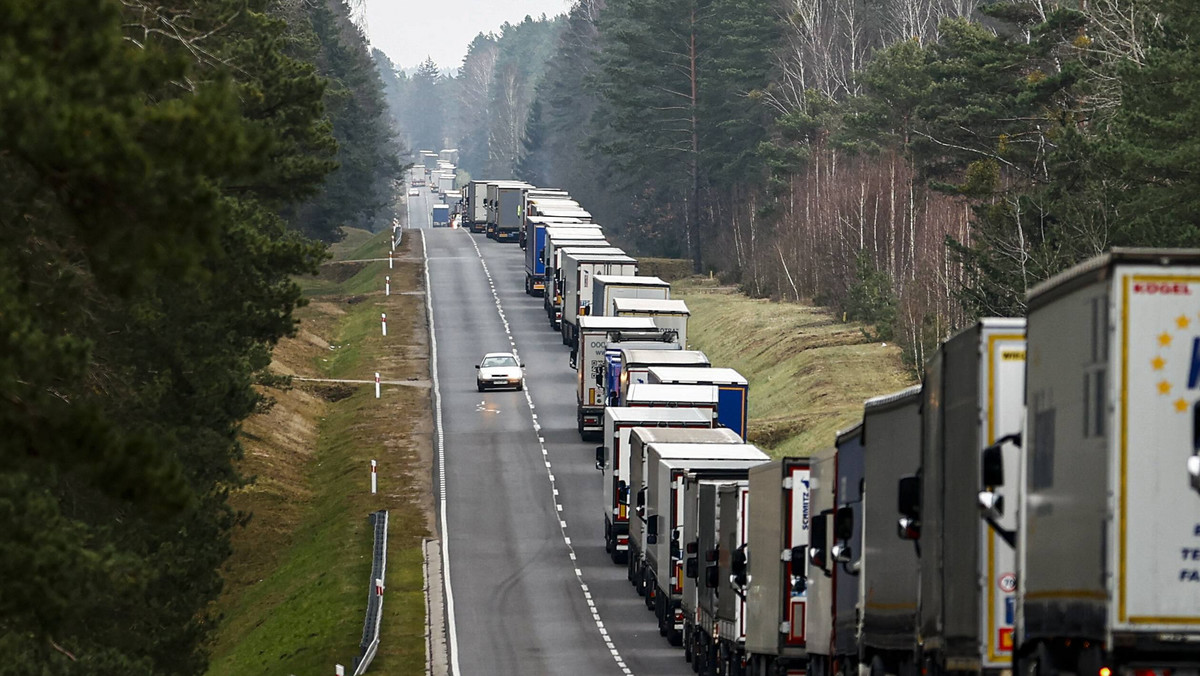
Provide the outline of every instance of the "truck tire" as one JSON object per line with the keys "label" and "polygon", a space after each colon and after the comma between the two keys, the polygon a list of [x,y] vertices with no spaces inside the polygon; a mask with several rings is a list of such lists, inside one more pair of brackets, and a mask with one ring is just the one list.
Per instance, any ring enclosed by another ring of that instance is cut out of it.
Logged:
{"label": "truck tire", "polygon": [[525,293],[528,295],[533,295],[533,291],[532,287],[531,278],[527,275],[525,282]]}

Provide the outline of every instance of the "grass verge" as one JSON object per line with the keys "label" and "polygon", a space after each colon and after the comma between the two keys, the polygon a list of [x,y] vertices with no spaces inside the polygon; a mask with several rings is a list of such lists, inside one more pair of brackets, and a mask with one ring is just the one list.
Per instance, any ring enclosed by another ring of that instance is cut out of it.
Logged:
{"label": "grass verge", "polygon": [[826,309],[790,303],[749,298],[712,280],[694,277],[674,282],[671,297],[685,300],[691,312],[687,342],[706,353],[714,365],[734,368],[749,380],[749,440],[769,450],[774,457],[805,455],[834,443],[835,433],[861,418],[864,399],[898,390],[917,382],[914,374],[903,366],[899,348],[867,340],[859,324],[840,322]]}
{"label": "grass verge", "polygon": [[[244,428],[246,454],[240,469],[256,481],[231,496],[233,507],[254,514],[248,525],[234,534],[234,553],[225,568],[226,589],[216,608],[221,617],[209,674],[330,674],[336,662],[349,666],[358,649],[370,580],[371,533],[366,515],[381,507],[390,510],[388,566],[380,651],[371,670],[382,673],[423,675],[425,662],[424,609],[421,540],[433,530],[430,478],[431,463],[427,336],[422,285],[419,235],[406,233],[392,270],[386,262],[390,233],[354,233],[334,249],[334,257],[318,277],[301,282],[311,303],[296,313],[301,322],[297,336],[281,343],[275,351],[274,370],[296,376],[373,381],[374,373],[403,385],[384,386],[381,399],[375,400],[373,384],[295,383],[292,388],[266,391],[275,403],[271,410],[248,420]],[[369,494],[369,460],[379,460],[379,493]],[[389,337],[381,337],[380,313],[388,314]],[[390,276],[392,295],[383,296],[384,276]],[[337,261],[373,259],[385,260],[350,264]]]}

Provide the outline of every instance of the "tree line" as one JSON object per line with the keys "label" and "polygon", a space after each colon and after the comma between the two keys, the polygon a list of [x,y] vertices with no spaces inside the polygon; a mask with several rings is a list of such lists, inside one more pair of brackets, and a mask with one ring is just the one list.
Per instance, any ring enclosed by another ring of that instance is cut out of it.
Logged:
{"label": "tree line", "polygon": [[232,511],[227,496],[246,481],[237,471],[240,421],[270,404],[255,387],[276,381],[267,371],[274,343],[294,330],[293,311],[302,300],[292,275],[312,273],[346,226],[365,227],[391,218],[392,187],[401,170],[380,79],[344,1],[213,0],[206,2],[119,0],[0,0],[0,257],[0,655],[0,672],[16,674],[204,673],[214,617],[210,606],[221,590],[220,567],[230,553],[230,531],[250,516]]}
{"label": "tree line", "polygon": [[[492,152],[471,155],[471,172],[569,189],[623,242],[641,253],[690,257],[696,270],[715,269],[755,296],[814,300],[876,325],[873,335],[901,341],[916,366],[927,348],[976,316],[1021,314],[1025,291],[1063,268],[1113,246],[1197,246],[1191,161],[1200,66],[1194,53],[1200,36],[1200,6],[1183,0],[580,0],[554,26],[548,62],[528,66],[520,92],[531,92],[517,161],[486,163]],[[495,139],[497,74],[489,36],[479,37],[455,77],[441,77],[454,125],[443,127],[437,140],[464,148]],[[512,158],[511,136],[502,156]]]}

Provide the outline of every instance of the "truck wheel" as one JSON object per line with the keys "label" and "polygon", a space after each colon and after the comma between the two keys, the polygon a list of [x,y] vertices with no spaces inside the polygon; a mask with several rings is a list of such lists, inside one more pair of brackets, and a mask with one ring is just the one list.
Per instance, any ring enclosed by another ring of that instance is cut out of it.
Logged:
{"label": "truck wheel", "polygon": [[883,659],[880,655],[876,655],[871,658],[869,665],[869,676],[886,676],[886,667]]}
{"label": "truck wheel", "polygon": [[527,275],[525,282],[525,293],[528,295],[533,295],[531,280]]}

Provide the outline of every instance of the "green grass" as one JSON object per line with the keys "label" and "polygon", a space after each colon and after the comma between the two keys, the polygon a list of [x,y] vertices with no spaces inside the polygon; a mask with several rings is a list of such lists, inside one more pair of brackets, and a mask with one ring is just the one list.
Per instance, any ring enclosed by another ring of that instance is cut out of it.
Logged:
{"label": "green grass", "polygon": [[898,347],[867,341],[859,324],[839,322],[827,309],[750,298],[706,279],[692,278],[674,283],[671,297],[685,299],[691,312],[687,342],[708,355],[713,364],[736,369],[749,380],[749,439],[770,451],[773,456],[805,455],[834,443],[835,432],[860,419],[864,399],[898,390],[917,382],[914,374],[903,366]]}
{"label": "green grass", "polygon": [[[421,540],[428,535],[424,494],[430,490],[420,450],[428,446],[421,417],[428,415],[428,391],[416,388],[386,388],[380,401],[369,386],[315,387],[272,392],[277,405],[261,419],[248,421],[244,472],[261,476],[258,482],[232,497],[235,507],[256,513],[250,524],[235,536],[235,552],[226,572],[227,591],[216,608],[222,615],[209,674],[330,674],[336,662],[349,666],[358,651],[370,580],[372,535],[366,515],[379,508],[390,509],[389,554],[380,652],[372,669],[373,673],[424,674],[425,628]],[[303,374],[358,378],[377,368],[399,376],[419,371],[419,359],[393,357],[394,353],[421,349],[420,333],[424,330],[420,296],[395,295],[384,299],[381,288],[364,297],[372,274],[382,283],[384,264],[371,264],[312,298],[313,304],[300,312],[303,329],[342,347],[333,350],[301,340],[286,341],[276,352],[276,359]],[[420,263],[410,261],[393,271],[393,291],[419,290]],[[357,257],[385,247],[389,232],[342,247],[335,255]],[[368,494],[369,460],[380,459],[380,492]],[[379,336],[379,309],[389,312],[389,339]]]}

